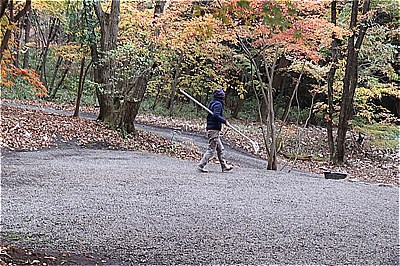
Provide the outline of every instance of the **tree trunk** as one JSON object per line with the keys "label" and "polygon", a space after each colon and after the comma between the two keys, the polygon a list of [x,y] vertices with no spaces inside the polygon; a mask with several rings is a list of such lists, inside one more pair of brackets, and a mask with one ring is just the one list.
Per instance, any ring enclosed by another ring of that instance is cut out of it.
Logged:
{"label": "tree trunk", "polygon": [[170,0],[156,0],[155,2],[155,6],[154,15],[159,14],[160,14],[164,13],[169,4]]}
{"label": "tree trunk", "polygon": [[276,152],[277,140],[277,136],[275,122],[275,116],[273,96],[273,84],[276,66],[279,55],[279,49],[280,48],[276,47],[274,60],[269,70],[266,62],[265,49],[264,52],[264,58],[265,68],[267,76],[268,82],[268,90],[267,94],[268,110],[267,124],[268,128],[268,136],[271,141],[270,153],[268,159],[267,170],[277,170],[277,156]]}
{"label": "tree trunk", "polygon": [[5,11],[7,7],[9,1],[7,0],[1,0],[0,5],[0,19],[2,18],[5,13]]}
{"label": "tree trunk", "polygon": [[[6,1],[2,0],[0,8],[0,12],[1,17],[0,18],[3,16],[8,5],[10,12],[9,23],[15,23],[28,12],[31,8],[31,0],[26,0],[25,4],[23,9],[21,10],[14,16],[14,7],[13,2],[12,0],[8,1]],[[9,39],[10,39],[12,33],[10,29],[7,29],[4,35],[0,45],[0,62],[2,61],[4,52],[7,48]]]}
{"label": "tree trunk", "polygon": [[[245,101],[243,96],[243,100],[242,98],[239,98],[236,102],[235,104],[233,101],[232,106],[234,107],[233,110],[232,114],[232,118],[237,119],[238,117],[239,112],[240,112],[243,105]],[[242,72],[241,77],[241,82],[244,84],[248,83],[247,82],[247,77],[246,73]]]}
{"label": "tree trunk", "polygon": [[288,116],[290,112],[291,106],[294,98],[298,90],[298,88],[300,84],[302,76],[303,75],[306,61],[304,59],[302,67],[301,72],[298,79],[294,89],[293,90],[291,97],[288,104],[287,105],[285,109],[284,115],[282,117],[283,122],[285,123],[287,120]]}
{"label": "tree trunk", "polygon": [[51,23],[47,39],[44,40],[45,44],[44,48],[43,48],[41,56],[42,60],[40,66],[39,64],[38,70],[40,73],[40,79],[43,84],[47,87],[46,69],[47,59],[48,54],[50,45],[57,35],[57,33],[59,29],[60,20],[57,18],[51,18]]}
{"label": "tree trunk", "polygon": [[232,116],[233,119],[237,119],[238,117],[238,115],[242,108],[245,101],[244,99],[238,99],[236,103],[233,111]]}
{"label": "tree trunk", "polygon": [[[239,41],[247,57],[250,61],[255,71],[256,76],[259,81],[264,102],[267,107],[267,116],[266,122],[268,130],[264,136],[264,141],[266,144],[266,149],[268,158],[267,165],[267,170],[277,170],[277,133],[275,123],[275,117],[273,93],[273,89],[275,70],[277,66],[277,62],[279,57],[279,48],[277,45],[275,48],[275,53],[272,64],[268,64],[264,48],[263,55],[264,67],[266,72],[267,80],[267,85],[261,75],[260,70],[260,66],[256,62],[250,51],[238,34],[237,36]],[[267,144],[269,140],[270,144],[269,148]]]}
{"label": "tree trunk", "polygon": [[61,86],[65,78],[71,67],[72,63],[73,62],[69,61],[67,62],[67,66],[62,75],[60,80],[57,85],[52,92],[50,96],[50,99],[54,99],[56,95],[56,94]]}
{"label": "tree trunk", "polygon": [[20,55],[22,46],[24,45],[23,40],[22,30],[24,22],[24,20],[22,17],[19,21],[19,27],[18,34],[18,38],[16,38],[16,46],[17,48],[15,57],[14,64],[18,69],[19,67]]}
{"label": "tree trunk", "polygon": [[[25,44],[29,43],[30,39],[31,22],[32,18],[32,12],[30,9],[27,16],[26,16],[24,25],[25,31],[25,35],[24,42]],[[29,58],[30,48],[27,48],[23,59],[23,67],[24,69],[28,68],[29,64]]]}
{"label": "tree trunk", "polygon": [[51,94],[52,91],[54,86],[55,79],[56,79],[59,68],[63,60],[63,59],[60,55],[57,59],[55,67],[50,83],[47,88],[49,94]]}
{"label": "tree trunk", "polygon": [[4,35],[3,39],[1,43],[0,50],[0,63],[1,61],[2,60],[4,51],[7,49],[8,42],[11,36],[11,30],[7,29]]}
{"label": "tree trunk", "polygon": [[[260,101],[260,105],[259,110],[261,114],[261,116],[257,119],[260,120],[259,122],[266,121],[265,120],[265,119],[268,115],[268,106],[265,100],[264,101]],[[259,97],[265,98],[264,95],[259,95]],[[260,119],[261,117],[262,119],[262,121]]]}
{"label": "tree trunk", "polygon": [[[338,59],[340,51],[337,46],[336,36],[332,35],[331,54],[331,67],[328,74],[327,81],[328,92],[327,93],[328,108],[327,113],[327,132],[329,149],[330,159],[332,162],[334,155],[334,151],[335,147],[333,133],[333,119],[334,111],[333,100],[334,92],[333,88],[334,84],[334,80],[337,68]],[[336,26],[336,12],[337,14],[336,5],[336,0],[333,0],[331,4],[331,22]]]}
{"label": "tree trunk", "polygon": [[81,62],[79,78],[77,94],[75,109],[73,116],[75,117],[79,117],[79,111],[81,99],[81,98],[83,90],[84,77],[83,79],[84,73],[85,61],[85,57],[82,57]]}
{"label": "tree trunk", "polygon": [[[128,134],[135,133],[134,121],[136,117],[141,103],[145,94],[148,82],[151,77],[155,65],[150,66],[139,74],[134,72],[131,78],[123,77],[124,81],[113,84],[109,81],[117,74],[115,70],[116,66],[115,59],[107,55],[117,48],[117,43],[118,29],[120,10],[120,0],[112,0],[110,13],[105,13],[102,9],[100,2],[96,1],[93,3],[96,15],[99,21],[101,34],[99,47],[95,44],[91,46],[92,60],[94,64],[94,79],[97,84],[96,93],[100,107],[100,111],[98,119],[107,123],[111,126],[119,129],[122,134]],[[115,87],[119,90],[116,94]]]}
{"label": "tree trunk", "polygon": [[179,58],[175,68],[174,79],[171,86],[171,92],[170,97],[167,103],[167,107],[169,110],[170,115],[172,115],[173,111],[173,108],[176,95],[176,89],[178,84],[178,80],[181,74],[181,71],[183,59],[183,55],[181,52],[179,55]]}
{"label": "tree trunk", "polygon": [[106,116],[113,112],[107,109],[110,105],[110,101],[112,89],[112,85],[109,81],[113,74],[114,63],[114,59],[106,60],[102,60],[107,57],[107,53],[115,49],[117,42],[120,7],[120,2],[117,0],[112,0],[111,9],[110,13],[105,13],[102,9],[100,1],[96,1],[93,3],[96,15],[100,24],[100,35],[101,33],[99,52],[96,45],[91,46],[92,55],[92,59],[95,64],[94,71],[94,80],[98,85],[96,92],[100,108],[98,119],[104,121],[109,120]]}
{"label": "tree trunk", "polygon": [[[154,99],[151,109],[154,111],[159,101],[159,99],[162,88],[161,86],[158,86],[157,91],[157,93]],[[164,80],[163,85],[164,88],[166,82]]]}
{"label": "tree trunk", "polygon": [[[342,98],[341,101],[341,106],[338,129],[336,153],[335,154],[334,162],[340,164],[344,162],[345,152],[345,140],[348,127],[348,122],[352,115],[354,95],[357,84],[358,74],[358,53],[361,47],[361,45],[367,29],[366,23],[362,23],[359,28],[359,32],[356,40],[355,33],[357,22],[358,0],[354,0],[353,2],[351,19],[350,24],[350,29],[354,32],[349,38],[347,52],[347,59],[346,64]],[[365,0],[362,12],[364,16],[369,10],[370,0]]]}
{"label": "tree trunk", "polygon": [[150,73],[147,75],[143,75],[134,78],[126,88],[124,92],[125,97],[122,101],[110,94],[102,94],[101,104],[102,104],[105,112],[103,113],[104,117],[103,121],[111,125],[116,128],[121,129],[123,134],[135,134],[134,121],[138,113],[139,108],[145,94],[146,89],[148,81],[150,77]]}

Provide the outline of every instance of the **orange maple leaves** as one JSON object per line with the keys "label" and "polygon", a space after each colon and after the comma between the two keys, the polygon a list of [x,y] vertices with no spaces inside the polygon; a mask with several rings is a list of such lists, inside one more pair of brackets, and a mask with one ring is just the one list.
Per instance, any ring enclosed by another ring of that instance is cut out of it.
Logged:
{"label": "orange maple leaves", "polygon": [[297,58],[307,58],[315,62],[317,62],[322,59],[320,52],[323,48],[329,47],[333,33],[335,32],[335,36],[341,39],[344,35],[344,31],[330,23],[324,19],[316,18],[311,18],[298,21],[290,28],[278,34],[274,35],[271,39],[271,41],[282,44],[284,47],[286,52]]}
{"label": "orange maple leaves", "polygon": [[40,80],[39,75],[32,69],[22,69],[12,64],[12,57],[8,49],[4,54],[3,59],[0,66],[1,74],[0,85],[6,87],[10,87],[14,86],[18,79],[25,81],[32,86],[32,90],[37,97],[42,97],[47,96],[47,89]]}
{"label": "orange maple leaves", "polygon": [[322,58],[320,51],[324,48],[329,47],[333,35],[340,40],[348,33],[343,29],[336,26],[326,20],[323,16],[326,11],[326,2],[322,1],[295,1],[291,2],[287,1],[269,0],[246,0],[238,1],[231,0],[226,2],[230,13],[234,23],[236,32],[242,37],[252,41],[252,47],[264,47],[270,45],[277,45],[284,48],[285,54],[298,58],[305,58],[317,62]]}

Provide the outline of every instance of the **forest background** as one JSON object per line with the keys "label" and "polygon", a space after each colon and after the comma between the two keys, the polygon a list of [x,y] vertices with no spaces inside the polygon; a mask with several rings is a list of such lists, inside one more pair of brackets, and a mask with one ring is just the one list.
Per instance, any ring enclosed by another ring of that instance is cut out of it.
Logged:
{"label": "forest background", "polygon": [[[306,168],[313,170],[343,169],[358,178],[398,184],[400,95],[399,86],[399,13],[397,1],[280,1],[276,0],[132,1],[23,1],[1,0],[0,12],[1,34],[1,83],[2,100],[32,100],[28,103],[45,106],[49,102],[73,106],[74,116],[78,117],[81,108],[98,114],[98,120],[119,133],[119,145],[129,139],[140,139],[134,127],[134,120],[202,131],[205,113],[178,92],[182,88],[201,102],[208,103],[214,89],[226,90],[226,116],[262,146],[259,155],[267,160],[267,169],[277,170],[279,156],[284,164],[308,163]],[[15,111],[2,107],[2,147],[14,149],[44,145],[56,139],[56,134],[43,134],[44,127],[37,131],[32,127],[22,126],[21,117],[14,117]],[[224,136],[235,144],[250,151],[249,145],[229,131]],[[37,113],[25,113],[31,122],[42,116]],[[110,142],[108,131],[104,127],[102,141]],[[37,132],[41,144],[32,144]],[[23,140],[16,142],[15,134],[21,134]],[[85,144],[94,140],[86,135]],[[79,124],[78,119],[70,124]]]}

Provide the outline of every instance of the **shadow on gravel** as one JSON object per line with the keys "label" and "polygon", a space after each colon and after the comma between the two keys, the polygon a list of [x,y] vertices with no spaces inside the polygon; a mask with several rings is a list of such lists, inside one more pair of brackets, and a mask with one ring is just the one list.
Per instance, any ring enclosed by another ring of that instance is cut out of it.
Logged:
{"label": "shadow on gravel", "polygon": [[61,253],[47,252],[35,250],[20,248],[15,247],[7,245],[0,245],[0,265],[8,266],[31,265],[75,265],[121,265],[117,261],[110,260],[105,257],[100,257],[95,255],[88,252],[77,253],[71,252],[66,251]]}

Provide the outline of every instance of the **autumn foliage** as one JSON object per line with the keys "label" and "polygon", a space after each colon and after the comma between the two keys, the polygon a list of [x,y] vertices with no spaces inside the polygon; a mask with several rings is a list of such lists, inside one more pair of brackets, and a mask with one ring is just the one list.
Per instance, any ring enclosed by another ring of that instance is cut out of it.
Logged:
{"label": "autumn foliage", "polygon": [[304,58],[317,62],[322,59],[321,50],[330,46],[332,34],[339,39],[343,39],[348,32],[342,28],[336,26],[329,22],[325,18],[327,7],[327,2],[323,1],[277,1],[265,0],[261,1],[255,0],[247,1],[229,1],[225,14],[218,14],[225,18],[230,15],[229,23],[232,23],[232,27],[240,37],[252,40],[251,44],[253,48],[264,49],[274,45],[282,47],[285,55],[297,58]]}
{"label": "autumn foliage", "polygon": [[[349,30],[348,24],[352,2],[342,1],[228,0],[203,1],[183,0],[157,1],[90,1],[20,1],[1,1],[8,4],[0,18],[2,39],[1,81],[2,91],[8,92],[22,89],[29,92],[29,96],[43,97],[49,94],[52,100],[79,102],[81,98],[92,104],[101,105],[98,117],[120,129],[127,125],[132,126],[143,99],[149,101],[152,109],[159,105],[167,109],[168,115],[173,116],[188,106],[187,99],[178,93],[181,87],[205,104],[209,99],[213,89],[223,89],[228,94],[226,106],[233,118],[244,117],[252,121],[258,120],[266,126],[268,118],[273,120],[266,132],[272,132],[272,126],[281,116],[284,121],[295,121],[295,115],[289,116],[291,106],[297,105],[299,111],[315,116],[313,123],[338,125],[338,114],[342,94],[346,55],[346,43],[364,22],[368,22],[368,27],[380,20],[396,19],[396,12],[386,13],[385,8],[393,4],[375,4],[375,12],[369,12],[359,18],[357,28]],[[398,101],[398,72],[395,68],[396,43],[386,41],[394,39],[396,22],[389,26],[376,27],[370,36],[365,37],[368,48],[363,45],[360,50],[360,76],[355,93],[355,115],[370,122],[378,120],[394,121],[393,115],[389,118],[389,111],[374,105],[387,95]],[[327,116],[327,81],[331,66],[338,68],[336,74],[332,75],[332,115]],[[330,6],[334,2],[338,4],[338,23],[329,22]],[[338,61],[332,62],[332,41],[337,41]],[[267,146],[282,147],[284,136]],[[302,92],[297,103],[293,101],[298,87]],[[114,22],[113,35],[104,25]],[[120,111],[137,109],[131,114]],[[140,93],[132,93],[137,84]],[[266,111],[268,104],[270,111],[277,111],[276,115]],[[29,59],[22,67],[22,57]],[[364,1],[359,1],[359,12]],[[29,13],[29,4],[34,12]],[[129,133],[135,130],[129,126]],[[106,20],[112,16],[115,20]],[[303,122],[308,123],[303,116]]]}
{"label": "autumn foliage", "polygon": [[34,69],[21,69],[18,65],[14,51],[19,49],[18,45],[18,35],[19,31],[18,24],[18,20],[25,15],[28,10],[30,9],[31,1],[22,2],[18,0],[15,5],[11,2],[7,11],[5,5],[8,1],[2,1],[2,12],[0,19],[0,28],[2,37],[0,54],[0,59],[1,75],[0,84],[3,88],[12,90],[14,85],[19,86],[24,86],[29,85],[28,87],[33,90],[34,94],[38,97],[47,96],[47,90],[41,81]]}
{"label": "autumn foliage", "polygon": [[8,50],[2,59],[1,66],[1,74],[0,85],[5,89],[10,89],[12,90],[14,86],[20,86],[23,84],[28,85],[34,93],[36,97],[42,97],[47,96],[47,89],[40,80],[39,76],[34,69],[22,69],[12,64],[12,58]]}

